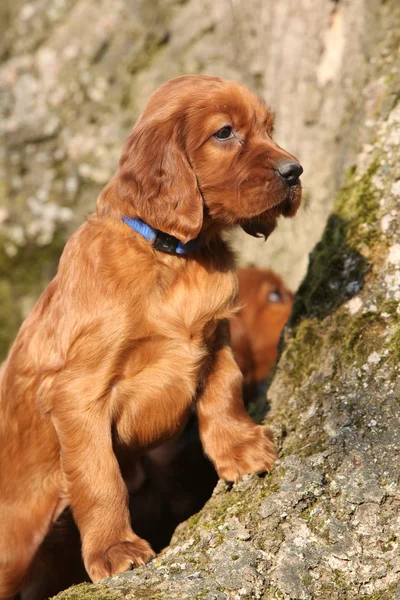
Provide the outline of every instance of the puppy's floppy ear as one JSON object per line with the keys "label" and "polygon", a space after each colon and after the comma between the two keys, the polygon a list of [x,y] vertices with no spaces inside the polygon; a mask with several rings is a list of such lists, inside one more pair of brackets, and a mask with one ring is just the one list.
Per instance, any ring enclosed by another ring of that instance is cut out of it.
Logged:
{"label": "puppy's floppy ear", "polygon": [[177,238],[184,243],[197,237],[201,229],[203,220],[203,202],[195,174],[190,165],[184,146],[184,136],[180,133],[178,120],[169,118],[163,121],[142,116],[129,136],[124,148],[117,175],[117,194],[125,204],[133,206],[139,217],[151,226]]}

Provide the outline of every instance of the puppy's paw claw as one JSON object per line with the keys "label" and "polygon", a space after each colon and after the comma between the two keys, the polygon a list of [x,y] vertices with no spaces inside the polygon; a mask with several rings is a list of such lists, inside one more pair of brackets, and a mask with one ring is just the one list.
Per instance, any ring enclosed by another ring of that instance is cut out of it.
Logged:
{"label": "puppy's paw claw", "polygon": [[92,556],[86,563],[86,567],[89,575],[94,582],[132,569],[144,565],[156,556],[150,545],[144,540],[138,537],[135,541],[130,541],[118,542],[111,545],[103,552],[99,552]]}
{"label": "puppy's paw claw", "polygon": [[219,476],[226,481],[230,481],[237,482],[245,473],[257,473],[255,474],[269,473],[277,457],[276,451],[273,443],[271,439],[271,433],[264,426],[254,426],[254,428],[244,436],[242,440],[238,440],[224,460],[220,460],[216,466]]}

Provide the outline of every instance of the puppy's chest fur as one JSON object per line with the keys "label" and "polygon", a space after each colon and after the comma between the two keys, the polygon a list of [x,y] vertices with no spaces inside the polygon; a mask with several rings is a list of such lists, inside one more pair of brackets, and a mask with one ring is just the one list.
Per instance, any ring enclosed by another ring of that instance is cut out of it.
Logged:
{"label": "puppy's chest fur", "polygon": [[[162,273],[149,298],[143,325],[147,334],[135,344],[125,366],[123,379],[116,385],[115,394],[119,401],[119,420],[117,430],[121,441],[142,448],[156,444],[180,432],[184,426],[207,364],[211,356],[211,350],[218,323],[223,319],[229,318],[235,311],[238,287],[236,273],[232,270],[221,271],[206,265],[188,261],[176,277],[163,278]],[[138,429],[134,424],[140,421],[141,425]]]}
{"label": "puppy's chest fur", "polygon": [[189,261],[183,263],[177,271],[161,272],[153,284],[151,294],[144,301],[140,330],[140,337],[134,343],[125,368],[125,376],[130,377],[135,376],[140,369],[145,371],[162,360],[171,365],[178,365],[183,378],[185,365],[189,368],[191,379],[195,379],[193,373],[201,364],[210,351],[210,347],[215,337],[216,328],[221,320],[229,318],[236,310],[238,290],[238,281],[234,269],[219,270],[209,265]]}
{"label": "puppy's chest fur", "polygon": [[232,271],[223,272],[212,269],[208,269],[196,263],[189,265],[182,275],[171,283],[169,287],[154,298],[148,314],[149,325],[160,335],[165,336],[165,338],[178,340],[184,344],[196,344],[207,342],[211,337],[218,322],[231,316],[235,311],[237,299],[238,286],[236,274]]}

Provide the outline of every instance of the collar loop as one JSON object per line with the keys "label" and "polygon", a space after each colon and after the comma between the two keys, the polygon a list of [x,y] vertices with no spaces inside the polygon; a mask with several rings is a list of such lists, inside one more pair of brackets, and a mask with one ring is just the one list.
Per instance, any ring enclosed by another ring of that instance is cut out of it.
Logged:
{"label": "collar loop", "polygon": [[140,219],[122,216],[122,220],[132,229],[150,242],[151,242],[154,249],[167,253],[172,254],[182,255],[205,246],[205,242],[196,238],[184,244],[180,240],[169,234],[163,232],[150,226]]}

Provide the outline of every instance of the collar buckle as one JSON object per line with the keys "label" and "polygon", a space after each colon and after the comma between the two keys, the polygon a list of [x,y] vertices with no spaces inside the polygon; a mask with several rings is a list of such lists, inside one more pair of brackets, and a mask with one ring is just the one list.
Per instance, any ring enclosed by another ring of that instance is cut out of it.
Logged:
{"label": "collar buckle", "polygon": [[179,240],[173,236],[158,230],[156,238],[153,243],[153,247],[157,250],[171,254],[176,254],[176,250],[179,244]]}

